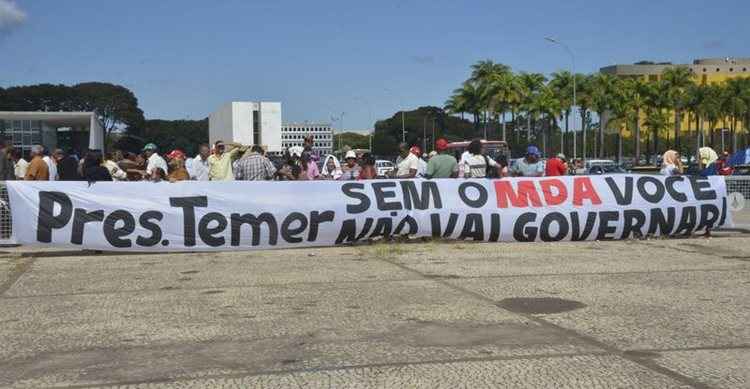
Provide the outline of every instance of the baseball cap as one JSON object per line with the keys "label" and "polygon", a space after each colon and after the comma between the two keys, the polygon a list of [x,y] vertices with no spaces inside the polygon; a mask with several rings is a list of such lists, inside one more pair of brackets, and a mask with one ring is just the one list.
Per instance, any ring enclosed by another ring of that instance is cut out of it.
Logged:
{"label": "baseball cap", "polygon": [[557,158],[562,160],[565,161],[566,159],[566,157],[564,153],[558,153],[557,156]]}
{"label": "baseball cap", "polygon": [[345,159],[349,159],[351,158],[355,159],[357,158],[356,154],[353,150],[349,150],[345,155]]}
{"label": "baseball cap", "polygon": [[180,150],[174,149],[176,150],[173,150],[166,156],[170,159],[185,159],[185,154]]}
{"label": "baseball cap", "polygon": [[437,151],[443,151],[447,149],[448,147],[448,142],[447,140],[443,138],[440,138],[436,140],[436,147]]}
{"label": "baseball cap", "polygon": [[421,148],[417,146],[412,146],[409,151],[413,154],[417,156],[418,157],[420,157],[422,153],[421,152]]}
{"label": "baseball cap", "polygon": [[526,155],[532,155],[539,156],[540,154],[539,150],[536,146],[532,145],[531,145],[527,147]]}
{"label": "baseball cap", "polygon": [[157,146],[153,143],[149,143],[144,146],[143,151],[151,150],[152,151],[157,150]]}

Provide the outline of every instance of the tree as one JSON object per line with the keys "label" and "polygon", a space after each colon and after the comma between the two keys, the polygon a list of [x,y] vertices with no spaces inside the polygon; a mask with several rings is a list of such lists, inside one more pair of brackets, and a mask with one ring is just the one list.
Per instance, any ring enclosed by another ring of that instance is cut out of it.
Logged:
{"label": "tree", "polygon": [[141,134],[145,121],[143,112],[138,106],[138,100],[131,91],[123,86],[97,82],[89,82],[75,85],[73,89],[76,100],[76,107],[83,111],[96,111],[98,119],[107,136],[114,130],[125,130],[132,134]]}
{"label": "tree", "polygon": [[597,113],[599,117],[599,125],[594,150],[594,155],[598,155],[601,159],[605,156],[604,147],[604,131],[607,127],[608,116],[608,112],[612,105],[614,95],[616,90],[617,78],[611,74],[598,73],[592,77],[590,87],[592,107]]}
{"label": "tree", "polygon": [[334,144],[340,144],[344,147],[348,147],[351,149],[369,149],[370,136],[365,134],[358,133],[352,132],[344,132],[342,133],[336,133],[334,136]]}
{"label": "tree", "polygon": [[501,112],[502,118],[502,140],[507,140],[506,133],[506,122],[505,117],[506,111],[510,108],[515,109],[521,100],[523,89],[517,77],[508,71],[500,74],[493,74],[489,77],[487,90],[489,107],[491,112]]}
{"label": "tree", "polygon": [[534,108],[535,96],[544,87],[546,80],[544,75],[537,73],[526,73],[522,72],[519,76],[519,80],[521,85],[521,98],[520,100],[522,109],[526,111],[527,127],[527,142],[530,142],[532,130],[537,111]]}
{"label": "tree", "polygon": [[582,155],[584,159],[586,158],[587,142],[587,130],[590,119],[590,114],[589,109],[592,105],[591,84],[591,76],[580,74],[576,74],[577,98],[577,104],[582,123]]}
{"label": "tree", "polygon": [[665,69],[662,74],[662,78],[670,107],[674,112],[674,127],[675,149],[680,151],[680,139],[682,118],[682,114],[686,106],[688,97],[686,93],[689,86],[694,85],[693,78],[693,74],[687,66],[676,66]]}
{"label": "tree", "polygon": [[543,85],[537,94],[533,95],[530,106],[531,112],[540,115],[543,121],[542,132],[542,148],[544,152],[548,156],[552,154],[549,140],[551,140],[553,130],[557,127],[556,122],[557,116],[562,110],[560,101],[556,97],[554,93],[550,87]]}
{"label": "tree", "polygon": [[189,155],[195,155],[198,151],[199,145],[203,143],[208,143],[208,118],[201,120],[147,120],[144,122],[143,139],[147,142],[152,142],[158,145],[160,149],[166,152],[175,149],[179,149],[184,151]]}
{"label": "tree", "polygon": [[[551,79],[548,84],[561,104],[563,114],[561,117],[565,123],[565,134],[569,133],[569,118],[573,103],[572,99],[573,85],[573,76],[571,72],[567,71],[560,71],[552,74]],[[564,149],[564,134],[561,134],[561,144]]]}

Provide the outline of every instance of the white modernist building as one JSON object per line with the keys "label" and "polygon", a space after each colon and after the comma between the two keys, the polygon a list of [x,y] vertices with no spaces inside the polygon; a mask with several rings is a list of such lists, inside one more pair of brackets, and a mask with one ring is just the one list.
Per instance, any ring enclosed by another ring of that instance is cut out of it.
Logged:
{"label": "white modernist building", "polygon": [[218,140],[226,142],[235,142],[247,145],[262,145],[268,152],[277,153],[282,152],[281,121],[281,102],[230,102],[223,105],[209,116],[209,140],[212,144]]}
{"label": "white modernist building", "polygon": [[294,146],[302,146],[305,136],[313,136],[313,149],[318,151],[322,155],[332,154],[333,145],[333,132],[330,124],[324,123],[290,123],[282,126],[281,136],[282,146],[285,149]]}
{"label": "white modernist building", "polygon": [[40,144],[51,150],[57,148],[61,148],[65,150],[74,149],[82,153],[87,149],[104,149],[104,132],[94,112],[18,112],[0,111],[0,137],[13,144],[14,148],[27,155],[32,145]]}

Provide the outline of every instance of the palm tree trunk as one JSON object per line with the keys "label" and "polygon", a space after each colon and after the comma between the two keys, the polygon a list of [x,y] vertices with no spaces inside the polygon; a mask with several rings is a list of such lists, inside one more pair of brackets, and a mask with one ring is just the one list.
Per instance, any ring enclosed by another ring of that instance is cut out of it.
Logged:
{"label": "palm tree trunk", "polygon": [[531,112],[528,112],[527,115],[527,139],[526,137],[527,143],[530,143],[531,139]]}
{"label": "palm tree trunk", "polygon": [[638,167],[640,160],[640,152],[641,154],[640,145],[641,142],[640,137],[640,130],[639,121],[640,110],[636,108],[635,123],[634,150],[635,160],[634,165]]}
{"label": "palm tree trunk", "polygon": [[[565,125],[565,131],[563,134],[561,131],[561,153],[565,154],[565,141],[564,136],[565,134],[569,134],[569,118],[570,110],[566,110],[564,115]],[[572,150],[571,153],[566,155],[572,155]]]}
{"label": "palm tree trunk", "polygon": [[586,137],[587,133],[587,128],[586,115],[585,111],[581,110],[582,126],[582,159],[585,160],[586,158],[587,141]]}
{"label": "palm tree trunk", "polygon": [[675,110],[675,122],[674,133],[675,149],[676,151],[680,151],[680,143],[681,121],[681,111],[679,110]]}
{"label": "palm tree trunk", "polygon": [[506,114],[504,110],[502,113],[502,140],[505,141],[506,141],[506,123],[505,116]]}

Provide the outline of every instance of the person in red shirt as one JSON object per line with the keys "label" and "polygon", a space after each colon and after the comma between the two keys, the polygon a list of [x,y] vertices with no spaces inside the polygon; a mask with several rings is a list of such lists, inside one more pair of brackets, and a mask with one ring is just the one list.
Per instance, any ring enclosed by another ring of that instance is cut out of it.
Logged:
{"label": "person in red shirt", "polygon": [[560,153],[555,157],[548,159],[546,163],[545,172],[545,176],[562,176],[567,174],[568,168],[566,160],[564,154]]}

